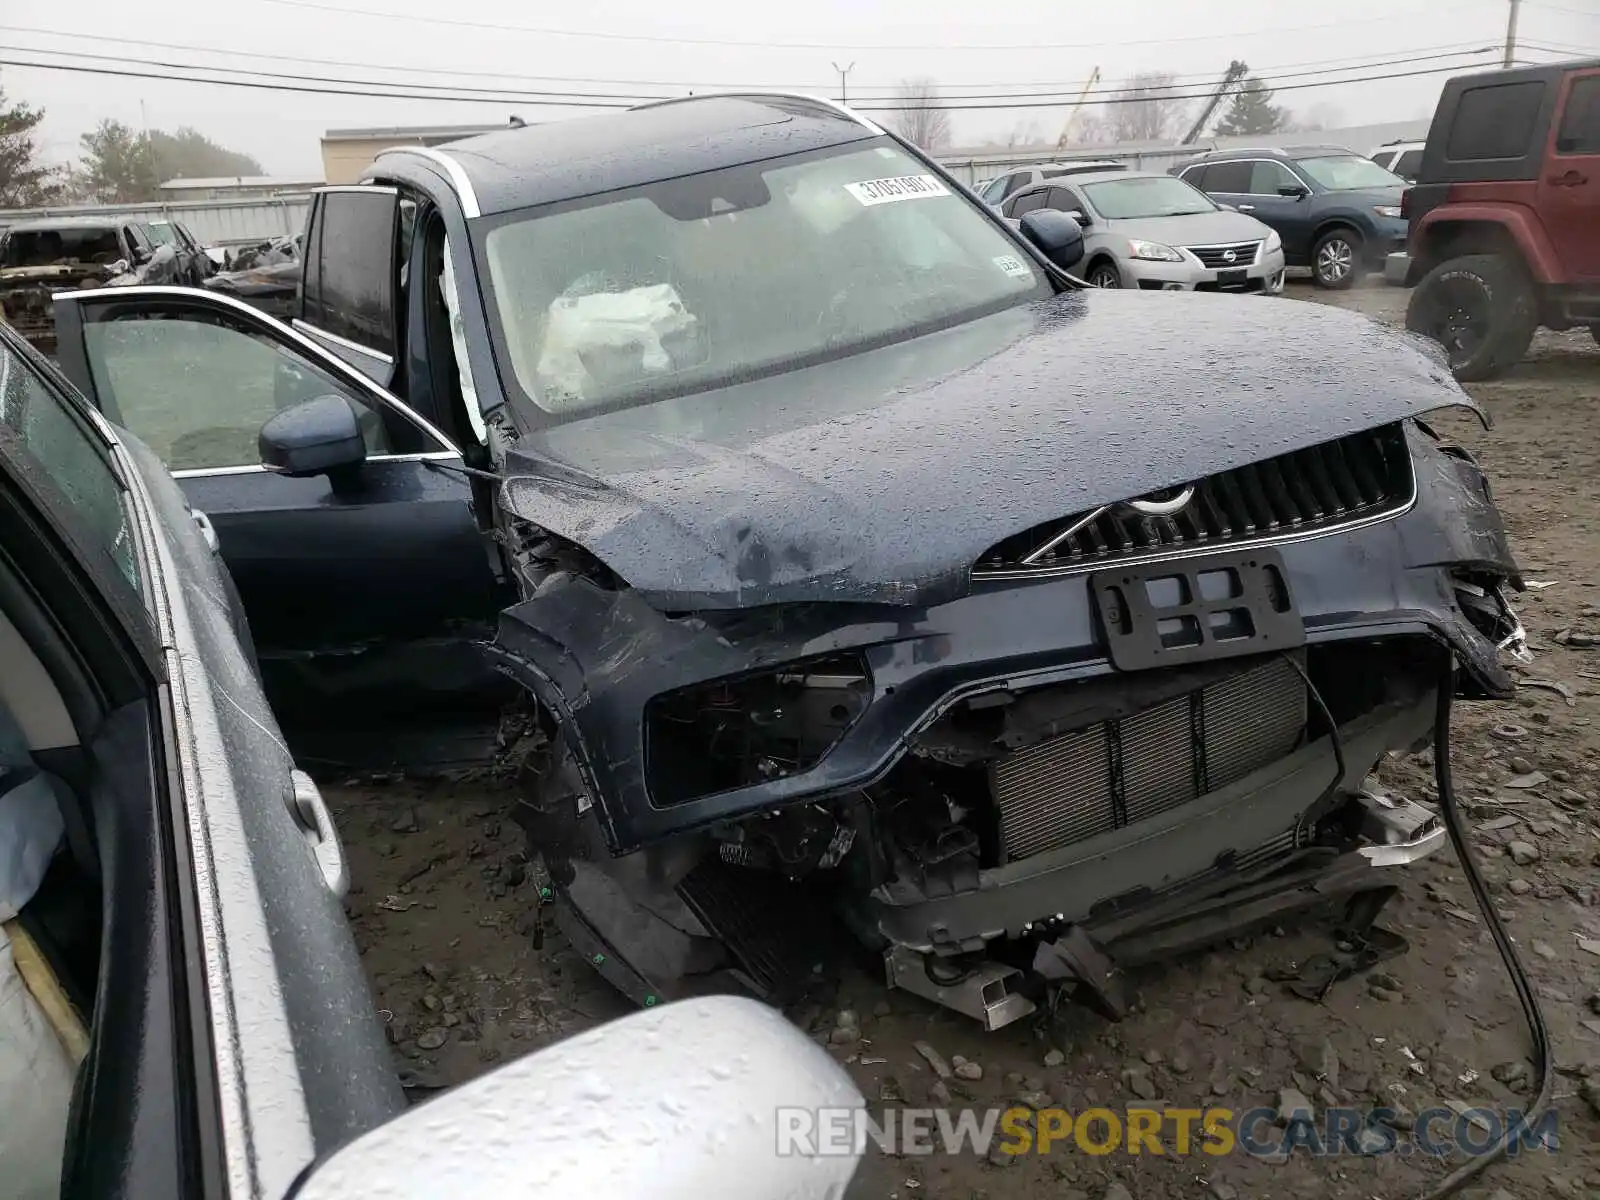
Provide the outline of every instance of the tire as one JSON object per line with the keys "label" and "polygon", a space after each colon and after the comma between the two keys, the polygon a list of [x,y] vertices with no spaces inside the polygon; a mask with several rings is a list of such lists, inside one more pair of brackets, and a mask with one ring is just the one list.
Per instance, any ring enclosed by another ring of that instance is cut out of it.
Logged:
{"label": "tire", "polygon": [[1448,260],[1427,273],[1414,290],[1406,311],[1406,329],[1438,341],[1444,348],[1454,377],[1461,382],[1488,380],[1503,374],[1523,359],[1538,323],[1538,304],[1533,283],[1519,259],[1503,254],[1476,254]]}
{"label": "tire", "polygon": [[1108,259],[1101,259],[1092,266],[1085,276],[1085,280],[1091,287],[1102,288],[1121,288],[1123,284],[1120,272],[1114,262]]}
{"label": "tire", "polygon": [[1329,230],[1318,238],[1313,249],[1312,258],[1313,280],[1316,286],[1331,290],[1344,290],[1350,288],[1362,272],[1365,240],[1355,230],[1341,226]]}

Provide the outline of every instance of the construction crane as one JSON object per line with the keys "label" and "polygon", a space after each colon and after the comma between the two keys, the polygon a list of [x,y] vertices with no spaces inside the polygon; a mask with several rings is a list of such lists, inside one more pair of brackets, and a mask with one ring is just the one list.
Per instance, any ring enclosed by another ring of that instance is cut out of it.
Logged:
{"label": "construction crane", "polygon": [[1057,143],[1057,150],[1064,148],[1072,143],[1073,126],[1092,89],[1098,84],[1101,78],[1101,70],[1097,65],[1075,103],[1070,108]]}
{"label": "construction crane", "polygon": [[1179,144],[1188,145],[1196,141],[1211,118],[1224,97],[1233,87],[1243,80],[1248,70],[1247,63],[1234,59],[1225,73],[1221,83],[1205,104],[1198,118]]}

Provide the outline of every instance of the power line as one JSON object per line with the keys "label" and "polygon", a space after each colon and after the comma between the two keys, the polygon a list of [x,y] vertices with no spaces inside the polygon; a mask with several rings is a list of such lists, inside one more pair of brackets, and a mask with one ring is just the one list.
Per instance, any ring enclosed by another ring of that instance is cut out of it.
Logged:
{"label": "power line", "polygon": [[[465,92],[489,102],[514,102],[524,97],[548,100],[623,100],[631,102],[669,98],[671,94],[553,91],[463,86],[451,83],[416,83],[334,77],[267,71],[256,68],[217,66],[156,59],[137,60],[125,55],[101,55],[83,51],[19,47],[12,49],[26,53],[182,71],[196,70],[235,76],[244,75],[299,83],[363,85],[412,89],[405,94],[428,100],[440,92],[458,96]],[[1054,92],[1022,92],[972,93],[941,99],[941,107],[951,107],[951,100],[962,102],[985,100],[1037,100],[1041,106],[1077,99],[1126,95],[1149,99],[1155,89],[1147,85],[1086,90],[1075,84],[1056,85],[1070,90]],[[1340,73],[1443,59],[1470,57],[1498,51],[1491,45],[1470,50],[1369,61],[1348,65],[1295,72],[1273,72],[1274,89],[1289,86],[1275,83],[1279,80]],[[891,102],[896,96],[861,97],[862,102]],[[841,94],[850,67],[839,69]],[[1199,86],[1199,81],[1184,86],[1173,82],[1162,87]],[[1465,68],[1474,64],[1464,63],[1457,66]]]}
{"label": "power line", "polygon": [[[300,83],[234,78],[198,78],[191,74],[173,74],[171,70],[198,71],[235,76],[264,74],[233,68],[210,67],[193,64],[166,64],[169,70],[136,71],[123,68],[0,58],[0,65],[94,75],[191,83],[293,93],[374,97],[452,103],[507,103],[549,107],[615,109],[632,107],[631,100],[569,96],[533,95],[509,89],[502,93],[461,96],[458,89],[433,93],[385,90],[395,85],[376,85],[370,80],[308,76],[290,76]],[[1461,64],[1415,70],[1371,74],[1347,78],[1285,84],[1273,91],[1323,88],[1458,72],[1465,69]],[[1103,105],[1208,99],[1214,88],[1203,92],[1179,93],[1166,92],[1131,96],[1116,95],[1090,101]],[[946,102],[941,107],[953,111],[1055,107],[1051,99],[1032,96],[1023,101],[994,103]],[[853,106],[862,111],[900,111],[897,104],[874,101]],[[105,60],[111,57],[80,55],[76,57]]]}
{"label": "power line", "polygon": [[544,36],[597,40],[772,49],[905,51],[954,50],[1005,51],[1072,49],[1098,49],[1106,47],[1156,45],[1183,42],[1237,41],[1265,36],[1379,23],[1392,24],[1398,16],[1436,14],[1436,4],[1417,9],[1392,11],[1381,16],[1290,27],[1274,27],[1251,31],[1185,36],[1081,43],[957,44],[883,44],[823,42],[774,42],[589,31],[487,22],[425,14],[383,12],[324,3],[314,0],[255,0],[260,3],[305,10],[393,21],[403,21],[504,33],[532,33]]}
{"label": "power line", "polygon": [[1545,10],[1583,17],[1593,20],[1600,20],[1600,12],[1589,10],[1583,10],[1545,3],[1541,0],[1525,0],[1528,6]]}
{"label": "power line", "polygon": [[[1392,72],[1341,79],[1286,84],[1272,89],[1275,93],[1310,88],[1330,88],[1339,86],[1454,73],[1469,69],[1459,65],[1453,65],[1400,72]],[[1208,100],[1213,91],[1178,94],[1159,92],[1137,97],[1122,97],[1103,100],[1096,102],[1103,105],[1142,103],[1161,101]],[[1007,103],[943,104],[945,108],[954,111],[967,111],[1042,107],[1025,102],[1005,102]],[[853,105],[859,111],[900,111],[897,106],[873,103]]]}
{"label": "power line", "polygon": [[[422,68],[337,59],[312,58],[250,50],[238,50],[29,27],[0,25],[0,32],[19,33],[121,45],[136,45],[184,52],[321,66],[466,78],[522,80],[537,83],[572,83],[619,87],[680,88],[698,90],[780,87],[771,81],[727,83],[576,77],[556,77],[456,68]],[[1375,62],[1362,55],[1304,61],[1253,70],[1261,78],[1278,79],[1323,72],[1298,70],[1302,68],[1324,67],[1330,72],[1483,52],[1475,43],[1459,43],[1391,51],[1397,58]],[[949,94],[953,89],[1058,88],[1074,96],[1091,81],[1018,81],[938,84],[942,93]],[[1208,71],[1174,75],[1173,85],[1198,85],[1213,80],[1216,72]],[[856,91],[895,92],[900,85],[858,85]],[[31,53],[78,54],[85,52],[9,47],[14,50]],[[451,87],[451,80],[447,79],[421,86]],[[801,90],[818,86],[814,82],[787,86]],[[126,55],[118,55],[117,61],[128,62]],[[223,66],[218,69],[256,70]],[[1349,64],[1343,68],[1329,64]]]}
{"label": "power line", "polygon": [[[73,50],[53,50],[30,47],[11,47],[13,51],[175,70],[195,70],[229,74],[259,76],[266,79],[313,83],[368,84],[379,86],[442,90],[452,94],[473,93],[490,102],[504,102],[512,92],[518,97],[613,100],[635,103],[646,100],[668,99],[677,93],[593,93],[469,87],[446,82],[434,84],[339,78],[268,71],[255,68],[219,66],[154,59],[133,59],[126,55],[105,55]],[[434,99],[434,92],[415,92],[418,99]]]}

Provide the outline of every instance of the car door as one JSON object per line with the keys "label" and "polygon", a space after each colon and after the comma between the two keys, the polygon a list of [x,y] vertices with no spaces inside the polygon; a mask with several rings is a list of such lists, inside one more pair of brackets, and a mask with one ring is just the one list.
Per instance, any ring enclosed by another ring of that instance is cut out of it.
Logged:
{"label": "car door", "polygon": [[[427,694],[447,695],[442,677],[472,691],[487,673],[468,643],[486,634],[502,601],[496,563],[474,521],[459,453],[442,433],[363,374],[296,331],[231,297],[188,289],[134,287],[62,294],[56,298],[61,367],[107,417],[149,445],[176,477],[193,508],[206,514],[240,593],[273,702],[290,719],[359,702],[378,712],[418,704]],[[262,468],[256,444],[262,423],[296,404],[329,394],[344,398],[358,414],[367,456],[356,476],[292,478]]]}
{"label": "car door", "polygon": [[[1300,261],[1308,258],[1314,225],[1309,190],[1294,172],[1280,161],[1263,159],[1251,162],[1246,194],[1237,206],[1241,212],[1247,212],[1278,232],[1283,240],[1286,254],[1293,260]],[[1307,195],[1285,196],[1280,189],[1301,187]]]}
{"label": "car door", "polygon": [[1576,282],[1600,281],[1600,70],[1570,72],[1565,81],[1559,119],[1553,123],[1552,139],[1539,186],[1539,209],[1556,250]]}

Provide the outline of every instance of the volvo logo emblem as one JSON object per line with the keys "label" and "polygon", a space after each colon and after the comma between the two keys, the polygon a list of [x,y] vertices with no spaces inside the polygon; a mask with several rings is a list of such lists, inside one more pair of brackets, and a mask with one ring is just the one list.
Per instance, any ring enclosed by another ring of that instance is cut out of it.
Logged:
{"label": "volvo logo emblem", "polygon": [[1236,251],[1230,249],[1223,252],[1222,257],[1223,262],[1233,263],[1237,260],[1237,255]]}
{"label": "volvo logo emblem", "polygon": [[1194,485],[1188,485],[1181,488],[1162,490],[1141,498],[1128,501],[1126,506],[1147,517],[1171,517],[1184,509],[1192,500],[1195,490]]}

